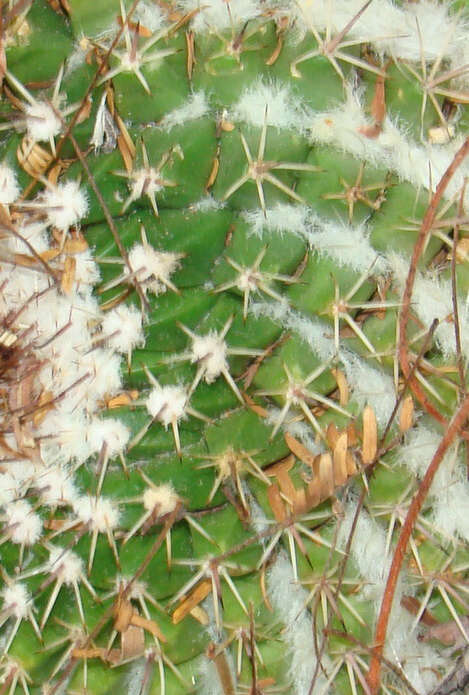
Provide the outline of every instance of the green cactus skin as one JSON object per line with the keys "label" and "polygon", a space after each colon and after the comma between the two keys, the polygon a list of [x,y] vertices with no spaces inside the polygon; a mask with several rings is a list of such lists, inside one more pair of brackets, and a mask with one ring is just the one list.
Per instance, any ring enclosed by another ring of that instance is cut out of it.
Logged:
{"label": "green cactus skin", "polygon": [[[123,695],[366,694],[374,631],[393,551],[411,501],[446,428],[425,410],[406,384],[398,353],[399,321],[410,260],[434,188],[467,135],[469,92],[466,3],[319,2],[152,0],[35,0],[3,4],[0,196],[0,381],[2,430],[0,437],[0,693]],[[467,673],[462,665],[467,650],[468,490],[463,436],[453,442],[414,526],[388,626],[379,693],[443,694]],[[441,420],[451,418],[467,392],[468,321],[467,160],[451,179],[418,263],[406,340],[418,383]]]}

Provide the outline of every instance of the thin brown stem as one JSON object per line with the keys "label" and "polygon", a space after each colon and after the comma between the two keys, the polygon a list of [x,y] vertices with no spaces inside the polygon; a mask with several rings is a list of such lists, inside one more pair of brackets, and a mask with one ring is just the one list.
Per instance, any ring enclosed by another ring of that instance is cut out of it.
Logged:
{"label": "thin brown stem", "polygon": [[462,429],[469,415],[469,396],[466,397],[456,414],[449,424],[435,453],[408,510],[394,553],[383,597],[376,627],[373,652],[367,679],[371,695],[378,695],[380,685],[381,663],[388,623],[396,587],[407,547],[411,534],[434,477],[443,458],[449,448]]}
{"label": "thin brown stem", "polygon": [[[454,174],[469,152],[469,136],[458,151],[440,180],[423,219],[418,238],[415,244],[405,288],[399,324],[399,358],[402,370],[406,378],[410,375],[410,369],[409,350],[407,338],[407,327],[410,316],[410,307],[413,288],[416,276],[418,263],[425,247],[427,238],[431,231],[437,212],[438,206]],[[416,378],[413,375],[409,382],[412,392],[426,412],[443,425],[447,425],[447,420],[430,402]]]}
{"label": "thin brown stem", "polygon": [[[93,175],[79,146],[73,134],[69,133],[68,137],[83,168],[88,178],[90,184],[96,196],[104,214],[107,223],[122,257],[128,268],[130,273],[134,273],[130,263],[128,254],[121,240],[117,228],[101,193],[97,185]],[[135,276],[134,281],[135,286],[143,307],[148,309],[148,303],[144,293]],[[61,115],[57,113],[58,117]]]}
{"label": "thin brown stem", "polygon": [[[453,315],[458,373],[459,371],[461,393],[465,396],[467,391],[465,382],[464,361],[462,352],[457,291],[456,263],[457,261],[457,249],[459,238],[459,224],[455,223],[453,231],[453,248],[451,262],[451,275],[452,293]],[[463,204],[467,181],[465,181],[461,191],[458,208],[458,217],[461,217],[463,213]]]}

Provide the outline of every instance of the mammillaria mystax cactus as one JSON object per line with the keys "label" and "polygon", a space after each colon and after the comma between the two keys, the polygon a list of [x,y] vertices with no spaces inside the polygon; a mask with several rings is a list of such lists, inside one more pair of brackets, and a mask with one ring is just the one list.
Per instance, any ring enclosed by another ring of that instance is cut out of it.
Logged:
{"label": "mammillaria mystax cactus", "polygon": [[469,58],[466,3],[375,0],[284,0],[32,0],[3,3],[1,18],[0,297],[0,521],[0,692],[39,694],[217,695],[284,693],[307,695],[450,694],[467,683],[469,525],[467,356],[469,349],[468,294]]}

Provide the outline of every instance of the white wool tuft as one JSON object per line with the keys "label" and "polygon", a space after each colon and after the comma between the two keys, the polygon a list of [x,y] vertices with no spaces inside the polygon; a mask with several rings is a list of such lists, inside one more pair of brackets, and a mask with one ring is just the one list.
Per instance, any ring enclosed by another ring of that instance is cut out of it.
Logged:
{"label": "white wool tuft", "polygon": [[77,291],[81,292],[85,292],[89,291],[91,287],[97,284],[100,279],[100,274],[99,269],[95,261],[91,250],[89,249],[74,255],[75,263],[74,279],[77,287]]}
{"label": "white wool tuft", "polygon": [[341,359],[345,369],[348,383],[352,391],[352,398],[358,403],[361,410],[367,403],[371,406],[375,414],[379,426],[384,427],[388,422],[396,402],[396,394],[393,380],[389,375],[377,368],[371,367],[368,363],[351,353],[341,351]]}
{"label": "white wool tuft", "polygon": [[133,171],[131,177],[131,192],[129,202],[134,202],[144,195],[148,195],[160,192],[164,187],[161,174],[154,167],[149,167],[147,168],[143,168]]}
{"label": "white wool tuft", "polygon": [[122,382],[120,370],[120,357],[117,355],[110,355],[108,351],[103,349],[96,349],[89,353],[79,357],[80,376],[89,373],[89,377],[78,386],[70,391],[70,403],[75,402],[82,402],[87,408],[89,412],[94,412],[97,408],[99,401],[115,393],[121,388]]}
{"label": "white wool tuft", "polygon": [[26,500],[18,500],[7,505],[5,511],[6,522],[10,529],[9,535],[13,543],[24,545],[32,545],[40,539],[42,532],[42,523],[41,519],[32,509],[31,505]]}
{"label": "white wool tuft", "polygon": [[115,529],[119,522],[119,513],[118,508],[115,502],[109,498],[101,497],[98,498],[86,495],[76,499],[73,505],[74,512],[82,523],[89,526],[93,531],[101,533],[106,533]]}
{"label": "white wool tuft", "polygon": [[146,489],[143,495],[143,504],[146,510],[149,511],[157,510],[159,517],[173,512],[176,508],[180,500],[172,485],[168,483],[166,484],[162,484],[154,488],[150,487]]}
{"label": "white wool tuft", "polygon": [[62,131],[62,125],[61,121],[55,113],[51,105],[43,101],[36,101],[31,104],[26,105],[25,110],[26,129],[29,137],[35,142],[48,141]]}
{"label": "white wool tuft", "polygon": [[257,318],[260,316],[266,316],[277,322],[281,323],[286,322],[289,314],[288,306],[282,303],[274,302],[257,301],[250,304],[249,311],[253,316]]}
{"label": "white wool tuft", "polygon": [[184,125],[188,122],[201,118],[209,112],[210,108],[205,92],[201,90],[190,95],[185,104],[165,115],[159,123],[160,127],[169,132],[173,127],[177,126]]}
{"label": "white wool tuft", "polygon": [[227,355],[227,347],[225,341],[214,331],[210,331],[206,336],[194,336],[192,341],[191,352],[191,363],[199,363],[203,371],[204,380],[210,384],[223,372],[228,370]]}
{"label": "white wool tuft", "polygon": [[49,188],[42,194],[42,201],[45,205],[47,209],[47,215],[49,224],[64,232],[68,232],[69,228],[75,225],[87,214],[88,208],[88,203],[86,195],[80,188],[78,181],[71,180]]}
{"label": "white wool tuft", "polygon": [[128,577],[120,575],[116,575],[115,580],[115,585],[118,592],[123,585],[130,589],[128,595],[130,599],[139,600],[145,596],[145,594],[148,594],[148,588],[146,582],[141,580],[137,580],[133,577]]}
{"label": "white wool tuft", "polygon": [[152,389],[147,399],[146,406],[148,411],[152,417],[160,421],[166,427],[184,417],[187,400],[187,395],[186,391],[183,387],[175,385],[162,386],[158,385]]}
{"label": "white wool tuft", "polygon": [[[344,40],[359,39],[370,42],[376,41],[377,48],[406,60],[419,61],[423,58],[427,61],[434,60],[441,55],[450,57],[456,55],[467,38],[466,28],[463,20],[458,22],[450,15],[449,6],[443,5],[431,0],[423,0],[419,3],[400,6],[389,0],[376,0],[354,24],[346,35]],[[330,28],[332,35],[339,33],[364,5],[361,0],[334,1],[322,0],[299,0],[300,19],[306,21],[320,31]]]}
{"label": "white wool tuft", "polygon": [[105,442],[106,446],[106,450],[108,458],[112,458],[124,451],[130,437],[130,431],[120,420],[111,418],[101,419],[97,418],[93,418],[87,427],[86,435],[91,451],[96,452],[100,452]]}
{"label": "white wool tuft", "polygon": [[135,307],[122,304],[117,307],[105,313],[102,323],[102,332],[107,337],[106,341],[109,346],[121,353],[126,354],[133,350],[137,346],[141,346],[144,342],[144,338],[142,328],[142,313]]}
{"label": "white wool tuft", "polygon": [[[322,453],[324,449],[316,440],[316,436],[314,430],[312,430],[310,423],[303,421],[296,422],[292,422],[283,425],[283,430],[289,433],[299,440],[312,454],[316,455]],[[276,414],[272,421],[273,426],[278,420],[280,411],[278,409]]]}
{"label": "white wool tuft", "polygon": [[[428,331],[434,319],[438,319],[439,323],[434,334],[436,341],[445,356],[454,355],[456,351],[456,346],[453,316],[453,297],[451,280],[444,280],[431,273],[424,274],[417,272],[414,283],[411,301],[414,310]],[[469,357],[469,300],[458,297],[461,349],[465,356]],[[389,260],[394,270],[401,293],[404,289],[409,267],[408,262],[396,254],[391,254]]]}
{"label": "white wool tuft", "polygon": [[81,465],[92,453],[87,440],[83,435],[88,423],[82,412],[72,413],[61,410],[50,410],[38,428],[38,435],[45,438],[41,451],[44,461],[51,461],[58,457],[62,465],[70,460],[74,460]]}
{"label": "white wool tuft", "polygon": [[4,163],[0,163],[0,203],[8,205],[16,201],[20,193],[20,189],[17,180],[16,174],[13,169],[3,162]]}
{"label": "white wool tuft", "polygon": [[270,127],[303,129],[307,116],[307,111],[297,96],[293,95],[290,89],[287,85],[274,81],[267,83],[259,79],[245,90],[238,101],[234,106],[230,117],[236,121],[240,120],[257,127],[261,128],[265,121]]}
{"label": "white wool tuft", "polygon": [[31,597],[25,585],[17,582],[7,585],[2,589],[1,594],[3,601],[2,609],[13,615],[19,619],[23,619],[27,617],[31,608]]}
{"label": "white wool tuft", "polygon": [[230,3],[230,8],[231,12],[228,11],[227,3],[219,0],[207,0],[202,3],[197,0],[180,0],[180,4],[185,12],[190,12],[198,9],[191,21],[191,28],[197,32],[204,32],[212,28],[222,32],[225,29],[231,29],[233,24],[238,27],[249,20],[259,16],[260,9],[258,0],[236,0],[236,3]]}
{"label": "white wool tuft", "polygon": [[469,516],[467,512],[469,505],[469,484],[465,476],[463,471],[460,472],[459,479],[452,482],[449,485],[438,487],[433,483],[431,491],[432,495],[432,521],[441,533],[446,535],[450,539],[454,539],[457,535],[464,541],[469,542]]}
{"label": "white wool tuft", "polygon": [[144,654],[144,658],[140,658],[130,662],[127,666],[125,676],[122,680],[122,692],[126,695],[142,695],[145,691],[145,683],[148,682],[148,664],[151,663],[150,658],[146,658],[151,648]]}
{"label": "white wool tuft", "polygon": [[21,315],[21,320],[37,327],[38,340],[39,344],[45,343],[45,348],[36,347],[37,352],[44,358],[53,358],[54,367],[56,371],[61,362],[65,365],[67,370],[71,370],[70,363],[71,358],[75,363],[77,351],[82,347],[88,350],[91,346],[89,320],[96,321],[99,311],[96,298],[89,296],[84,297],[80,296],[66,297],[50,291],[38,297],[32,302],[27,302],[27,306]]}
{"label": "white wool tuft", "polygon": [[314,322],[291,309],[283,303],[277,302],[254,302],[250,307],[250,313],[256,317],[263,316],[268,317],[282,325],[282,327],[296,332],[323,361],[328,360],[335,352],[334,340],[331,334],[331,330],[329,326],[318,321]]}
{"label": "white wool tuft", "polygon": [[262,210],[256,210],[243,212],[242,215],[251,228],[253,234],[259,237],[264,236],[264,231],[278,233],[280,234],[287,231],[302,237],[306,235],[308,228],[308,222],[309,212],[307,207],[302,205],[293,205],[286,203],[278,203],[274,206],[267,209],[265,215]]}
{"label": "white wool tuft", "polygon": [[29,459],[15,459],[9,462],[9,472],[17,482],[19,485],[28,486],[34,478],[35,472],[34,464]]}
{"label": "white wool tuft", "polygon": [[[346,103],[338,108],[319,113],[314,113],[307,124],[312,142],[327,144],[339,148],[372,165],[395,170],[401,180],[408,181],[417,187],[425,187],[429,189],[439,180],[463,142],[461,135],[455,138],[445,146],[416,144],[387,116],[383,122],[381,132],[374,140],[368,137],[360,130],[371,125],[370,119],[366,116],[361,103],[361,94],[348,85],[346,93]],[[459,193],[463,185],[465,177],[469,176],[469,164],[466,160],[457,170],[451,180],[446,191],[447,198]],[[466,191],[466,199],[469,199],[469,192]]]}
{"label": "white wool tuft", "polygon": [[[50,245],[45,225],[40,222],[33,222],[23,221],[19,226],[18,231],[21,237],[11,236],[8,237],[8,245],[10,250],[14,253],[31,253],[25,242],[26,240],[32,246],[37,253],[41,254],[50,248]],[[17,268],[14,270],[17,272],[21,269]]]}
{"label": "white wool tuft", "polygon": [[[467,472],[465,467],[458,458],[458,452],[455,447],[451,447],[439,466],[429,491],[428,499],[431,506],[430,518],[437,529],[449,539],[453,539],[457,535],[465,540],[469,540],[469,520],[466,512],[469,501],[469,484],[466,478]],[[441,441],[441,435],[420,423],[407,434],[406,441],[399,452],[398,461],[409,469],[420,479],[424,476]]]}
{"label": "white wool tuft", "polygon": [[[391,557],[386,554],[386,535],[384,530],[363,508],[359,515],[351,546],[351,554],[362,578],[367,582],[364,592],[367,598],[379,598],[387,578]],[[345,507],[345,514],[340,524],[338,536],[338,545],[342,550],[346,545],[348,540],[356,510],[356,501],[348,503]]]}
{"label": "white wool tuft", "polygon": [[427,427],[423,424],[419,424],[407,433],[405,441],[399,450],[399,463],[405,466],[414,474],[419,478],[423,477],[433,456],[439,445],[442,437],[435,431]]}
{"label": "white wool tuft", "polygon": [[189,208],[192,212],[202,212],[202,213],[214,210],[218,210],[226,207],[226,203],[216,199],[212,196],[208,194],[202,198],[198,201],[190,205]]}
{"label": "white wool tuft", "polygon": [[165,19],[165,15],[156,4],[152,2],[148,2],[145,0],[138,3],[133,14],[132,21],[134,22],[138,22],[144,27],[148,29],[154,34],[164,27]]}
{"label": "white wool tuft", "polygon": [[50,571],[56,575],[63,582],[67,584],[73,584],[78,582],[83,575],[83,563],[80,557],[71,551],[58,547],[54,547],[50,549],[49,563]]}
{"label": "white wool tuft", "polygon": [[[196,666],[197,692],[203,693],[205,695],[225,695],[220,679],[213,659],[208,658],[204,653],[198,660]],[[235,669],[233,668],[231,651],[226,649],[227,661],[232,675],[232,679],[234,683],[234,677]]]}
{"label": "white wool tuft", "polygon": [[17,497],[17,483],[13,476],[9,473],[0,473],[0,507],[8,505],[11,502]]}
{"label": "white wool tuft", "polygon": [[[316,112],[312,115],[309,125],[311,140],[318,143],[335,145],[342,149],[368,161],[378,160],[380,149],[376,145],[376,141],[362,135],[359,131],[361,127],[370,125],[370,121],[366,117],[361,104],[360,94],[352,89],[351,85],[346,85],[346,100],[344,104],[326,112]],[[386,151],[386,156],[391,156]]]}
{"label": "white wool tuft", "polygon": [[[134,272],[136,272],[138,281],[142,284],[142,288],[144,292],[148,291],[156,295],[166,292],[171,276],[180,266],[181,254],[170,252],[164,252],[158,251],[149,245],[135,244],[129,253],[129,262]],[[128,269],[126,266],[123,271],[128,274]]]}
{"label": "white wool tuft", "polygon": [[42,504],[52,507],[60,505],[72,504],[78,495],[71,474],[65,468],[58,466],[53,466],[36,475],[35,485],[40,491],[40,499]]}
{"label": "white wool tuft", "polygon": [[84,65],[86,59],[87,59],[90,43],[86,38],[81,42],[80,40],[76,41],[71,52],[68,57],[64,67],[64,76],[69,76],[78,68]]}
{"label": "white wool tuft", "polygon": [[[288,647],[291,660],[289,674],[292,681],[293,688],[290,692],[295,695],[306,695],[309,691],[317,661],[312,633],[311,615],[306,608],[308,593],[295,581],[292,568],[284,553],[280,553],[269,569],[267,576],[268,595],[274,609],[285,626],[283,637]],[[326,682],[324,676],[320,675],[316,683],[319,693]],[[329,671],[330,662],[326,653],[322,658],[323,666]]]}
{"label": "white wool tuft", "polygon": [[419,693],[430,693],[440,680],[437,669],[447,670],[451,664],[450,660],[443,655],[443,650],[434,648],[428,644],[418,639],[418,630],[412,630],[414,618],[401,604],[399,598],[395,597],[388,627],[384,652],[386,657],[403,670],[406,676]]}
{"label": "white wool tuft", "polygon": [[311,231],[304,235],[308,240],[312,248],[331,257],[341,266],[347,266],[358,272],[363,272],[369,269],[382,273],[386,267],[385,259],[379,256],[369,242],[369,235],[365,225],[352,226],[343,222],[324,219],[313,213],[311,217]]}

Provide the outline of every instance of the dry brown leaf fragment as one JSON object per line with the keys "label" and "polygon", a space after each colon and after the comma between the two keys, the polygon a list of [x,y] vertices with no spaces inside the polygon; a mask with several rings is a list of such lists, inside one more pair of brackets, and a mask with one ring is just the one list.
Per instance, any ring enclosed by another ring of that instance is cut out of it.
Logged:
{"label": "dry brown leaf fragment", "polygon": [[[37,266],[38,262],[36,258],[32,256],[26,254],[16,253],[13,257],[13,261],[16,266],[31,268]],[[40,254],[44,260],[50,260],[44,256],[46,251]]]}
{"label": "dry brown leaf fragment", "polygon": [[120,133],[117,137],[117,144],[123,160],[125,168],[128,174],[132,171],[136,155],[136,149],[124,122],[116,112],[113,116]]}
{"label": "dry brown leaf fragment", "polygon": [[347,454],[348,440],[347,432],[345,431],[340,434],[333,450],[334,485],[337,487],[344,485],[348,478]]}
{"label": "dry brown leaf fragment", "polygon": [[196,62],[195,55],[195,45],[194,40],[195,36],[193,31],[186,31],[185,33],[186,47],[187,51],[186,66],[187,75],[190,82],[192,79],[193,70]]}
{"label": "dry brown leaf fragment", "polygon": [[278,523],[282,523],[286,520],[287,516],[284,503],[281,496],[280,489],[276,482],[274,483],[267,488],[267,497],[275,519]]}
{"label": "dry brown leaf fragment", "polygon": [[367,405],[364,409],[362,417],[363,421],[362,457],[363,464],[367,465],[373,462],[376,456],[377,450],[377,423],[375,414],[371,406]]}
{"label": "dry brown leaf fragment", "polygon": [[83,123],[84,121],[88,119],[91,113],[92,105],[92,101],[90,97],[87,97],[81,105],[76,115],[76,122],[75,120],[76,125]]}
{"label": "dry brown leaf fragment", "polygon": [[288,470],[290,470],[286,467],[277,471],[276,478],[278,483],[283,497],[293,509],[295,504],[296,494],[297,491],[289,475]]}
{"label": "dry brown leaf fragment", "polygon": [[[463,237],[458,240],[456,247],[456,259],[457,263],[462,263],[466,262],[469,258],[469,237]],[[448,260],[452,260],[454,245],[448,254]]]}
{"label": "dry brown leaf fragment", "polygon": [[126,661],[137,657],[143,655],[145,648],[145,633],[143,628],[130,624],[127,628],[121,635],[121,642],[120,657],[119,661]]}
{"label": "dry brown leaf fragment", "polygon": [[63,245],[63,252],[67,254],[76,254],[81,253],[85,251],[89,248],[87,242],[85,238],[82,234],[72,230],[71,237],[66,239],[65,243]]}
{"label": "dry brown leaf fragment", "polygon": [[69,295],[72,291],[75,280],[76,263],[76,259],[72,256],[66,256],[64,263],[64,267],[61,278],[61,288],[64,294]]}
{"label": "dry brown leaf fragment", "polygon": [[334,491],[334,477],[332,455],[328,452],[327,452],[320,455],[315,462],[315,476],[318,484],[320,499],[322,501],[327,499],[333,495]]}
{"label": "dry brown leaf fragment", "polygon": [[336,381],[339,392],[339,402],[341,406],[347,405],[349,401],[349,390],[345,375],[345,373],[337,368],[332,368],[331,372],[334,377]]}
{"label": "dry brown leaf fragment", "polygon": [[68,0],[47,0],[52,9],[59,14],[66,16],[70,16],[71,12],[71,8]]}
{"label": "dry brown leaf fragment", "polygon": [[261,406],[255,403],[251,396],[244,392],[242,394],[248,408],[261,417],[265,419],[268,415],[268,411]]}
{"label": "dry brown leaf fragment", "polygon": [[138,398],[138,390],[129,390],[121,393],[111,398],[105,402],[105,407],[109,409],[114,409],[125,406],[131,405],[133,401]]}
{"label": "dry brown leaf fragment", "polygon": [[181,599],[181,601],[175,610],[172,615],[172,620],[173,624],[177,624],[183,620],[197,606],[212,592],[212,582],[207,578],[198,583],[194,589],[186,596]]}
{"label": "dry brown leaf fragment", "polygon": [[207,657],[214,663],[217,672],[221,687],[221,692],[225,695],[235,695],[235,688],[231,671],[225,654],[225,650],[220,651],[216,644],[212,642],[208,645],[206,653]]}
{"label": "dry brown leaf fragment", "polygon": [[52,186],[56,186],[60,175],[64,167],[63,163],[60,159],[51,167],[47,174],[47,179]]}
{"label": "dry brown leaf fragment", "polygon": [[386,114],[385,80],[387,76],[378,74],[375,80],[375,85],[374,94],[371,102],[370,109],[373,120],[373,124],[369,126],[359,127],[359,132],[370,139],[376,139],[381,133]]}
{"label": "dry brown leaf fragment", "polygon": [[33,178],[37,178],[45,172],[52,160],[52,155],[46,150],[36,143],[35,143],[25,136],[19,145],[16,152],[18,161],[20,165],[28,175]]}
{"label": "dry brown leaf fragment", "polygon": [[227,119],[222,118],[220,122],[220,127],[223,132],[230,132],[234,130],[236,126],[232,122],[225,120]]}
{"label": "dry brown leaf fragment", "polygon": [[[401,599],[400,604],[414,616],[418,615],[421,611],[421,606],[420,602],[416,597],[404,594]],[[428,608],[425,608],[420,618],[419,622],[427,626],[431,627],[439,624],[437,620],[429,610]]]}
{"label": "dry brown leaf fragment", "polygon": [[208,192],[210,188],[214,185],[218,174],[219,168],[219,163],[220,165],[219,158],[220,147],[218,144],[217,150],[212,162],[212,166],[206,183],[204,188],[205,192]]}
{"label": "dry brown leaf fragment", "polygon": [[347,473],[348,477],[351,477],[355,475],[358,471],[358,467],[353,453],[348,448],[346,456]]}
{"label": "dry brown leaf fragment", "polygon": [[359,439],[354,422],[350,422],[347,426],[347,430],[349,446],[352,447],[356,445],[358,443]]}
{"label": "dry brown leaf fragment", "polygon": [[167,14],[168,20],[172,22],[180,20],[183,16],[182,12],[175,10],[172,3],[165,0],[154,0],[154,3]]}
{"label": "dry brown leaf fragment", "polygon": [[326,431],[326,441],[330,448],[333,449],[337,441],[339,434],[336,424],[332,422],[328,424]]}
{"label": "dry brown leaf fragment", "polygon": [[114,620],[114,629],[123,634],[132,626],[136,627],[149,632],[160,640],[166,642],[166,638],[155,621],[141,616],[128,599],[125,598],[121,592],[116,599],[113,610]]}
{"label": "dry brown leaf fragment", "polygon": [[207,612],[199,605],[197,605],[190,611],[190,615],[202,625],[207,626],[210,622],[210,618]]}
{"label": "dry brown leaf fragment", "polygon": [[71,658],[76,659],[82,659],[99,658],[105,660],[107,651],[104,647],[91,647],[85,648],[81,647],[77,647],[70,650]]}
{"label": "dry brown leaf fragment", "polygon": [[306,493],[306,500],[309,510],[319,505],[321,501],[321,493],[319,481],[316,476],[311,479],[307,486]]}
{"label": "dry brown leaf fragment", "polygon": [[290,24],[290,18],[287,16],[283,16],[278,19],[277,24],[277,42],[275,47],[273,51],[264,63],[269,66],[274,64],[277,60],[280,55],[282,49],[284,44],[284,37],[287,30]]}
{"label": "dry brown leaf fragment", "polygon": [[181,28],[187,24],[199,13],[201,8],[196,8],[192,10],[181,16],[179,12],[177,17],[176,22],[170,29],[167,34],[168,38],[169,38],[178,32]]}
{"label": "dry brown leaf fragment", "polygon": [[[127,19],[126,24],[130,30],[136,34],[141,38],[151,38],[152,34],[151,30],[146,27],[139,22],[134,22]],[[116,17],[117,23],[121,29],[123,26],[123,21],[120,15]]]}
{"label": "dry brown leaf fragment", "polygon": [[400,411],[399,422],[399,427],[400,431],[404,433],[412,427],[414,419],[414,405],[412,396],[410,394],[403,399]]}
{"label": "dry brown leaf fragment", "polygon": [[38,406],[33,415],[33,422],[36,427],[39,426],[49,411],[50,412],[54,407],[54,394],[50,391],[43,391],[39,397],[37,405]]}
{"label": "dry brown leaf fragment", "polygon": [[[466,643],[459,626],[454,619],[446,622],[431,625],[425,631],[420,638],[423,641],[428,641],[432,639],[435,639],[448,646],[457,645],[461,646]],[[469,616],[463,615],[458,617],[462,627],[467,632],[469,629]]]}
{"label": "dry brown leaf fragment", "polygon": [[287,431],[284,438],[287,446],[294,455],[300,460],[308,466],[312,467],[315,459],[315,455],[295,438],[290,434]]}

